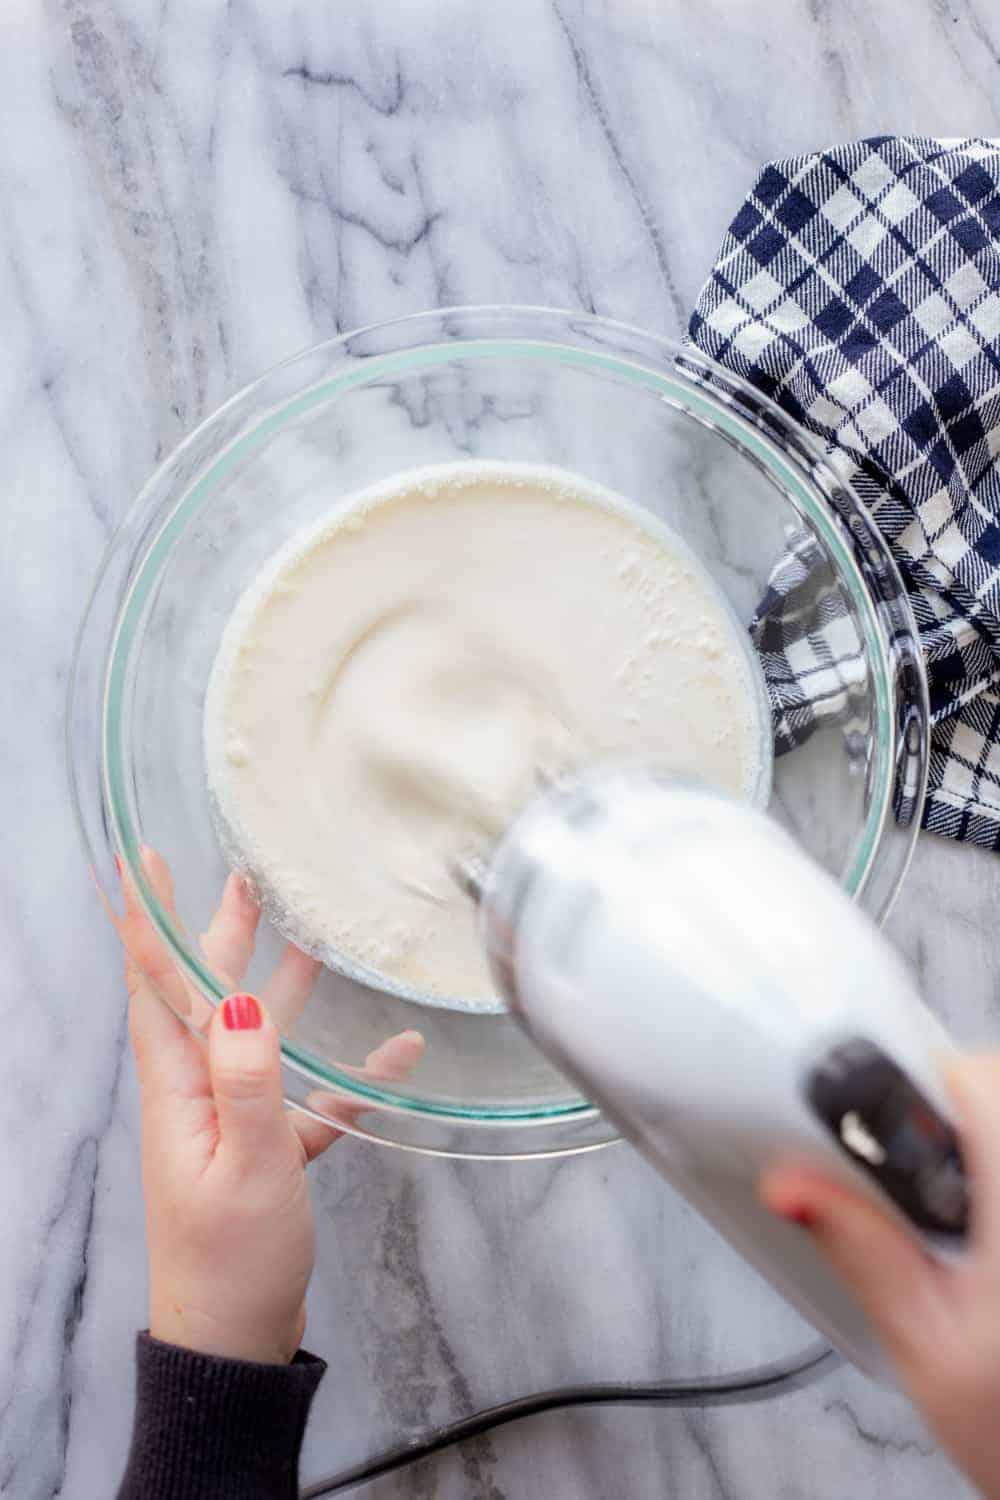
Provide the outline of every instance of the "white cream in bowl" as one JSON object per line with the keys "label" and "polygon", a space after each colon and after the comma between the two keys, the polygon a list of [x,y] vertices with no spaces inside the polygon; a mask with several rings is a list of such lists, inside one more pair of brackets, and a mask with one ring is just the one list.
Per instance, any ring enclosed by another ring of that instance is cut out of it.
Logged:
{"label": "white cream in bowl", "polygon": [[496,1006],[470,903],[452,879],[454,862],[485,850],[542,779],[602,759],[642,754],[749,798],[760,797],[768,769],[762,692],[743,628],[678,539],[625,502],[569,473],[539,466],[470,462],[414,471],[370,492],[288,543],[247,590],[227,624],[210,680],[204,715],[208,775],[231,861],[253,880],[277,924],[305,950],[334,962],[344,957],[430,996]]}

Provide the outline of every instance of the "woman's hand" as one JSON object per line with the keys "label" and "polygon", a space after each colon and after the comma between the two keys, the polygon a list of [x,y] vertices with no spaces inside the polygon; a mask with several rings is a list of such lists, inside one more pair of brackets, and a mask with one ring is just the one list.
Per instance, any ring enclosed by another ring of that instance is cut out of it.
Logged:
{"label": "woman's hand", "polygon": [[898,1222],[877,1207],[808,1173],[787,1168],[767,1174],[761,1186],[762,1198],[775,1213],[807,1227],[824,1256],[852,1290],[880,1338],[904,1385],[945,1448],[990,1500],[1000,1500],[1000,1224],[1000,1054],[964,1058],[952,1068],[949,1080],[957,1109],[972,1198],[971,1237],[967,1253],[956,1265],[932,1261]]}
{"label": "woman's hand", "polygon": [[[232,994],[213,1014],[206,1043],[187,1028],[165,1001],[187,1013],[182,983],[139,903],[132,885],[124,878],[125,915],[116,923],[125,946],[131,1029],[141,1090],[143,1175],[150,1274],[150,1331],[157,1339],[213,1355],[269,1363],[290,1362],[300,1345],[305,1325],[305,1293],[314,1262],[314,1223],[304,1167],[341,1132],[283,1105],[278,1034],[269,1008],[287,1024],[305,1003],[319,966],[290,946],[267,989],[268,1008],[250,994]],[[252,956],[258,911],[241,881],[232,876],[202,946],[214,968],[236,986]],[[369,1057],[365,1070],[376,1077],[403,1076],[421,1055],[423,1040],[412,1031],[391,1039]],[[146,877],[162,903],[172,910],[172,886],[165,862],[149,848],[142,853]]]}

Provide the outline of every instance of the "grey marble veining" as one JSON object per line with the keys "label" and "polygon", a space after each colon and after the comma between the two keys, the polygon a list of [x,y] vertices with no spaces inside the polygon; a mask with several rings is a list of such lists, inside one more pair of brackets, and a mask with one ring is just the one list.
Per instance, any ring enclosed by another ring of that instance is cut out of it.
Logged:
{"label": "grey marble veining", "polygon": [[[108,535],[158,457],[224,396],[278,359],[339,330],[442,303],[518,300],[594,310],[664,332],[680,333],[725,225],[762,160],[849,137],[901,129],[948,135],[997,133],[1000,20],[986,3],[747,0],[510,0],[496,7],[462,0],[228,0],[8,0],[0,17],[0,417],[5,489],[0,536],[3,852],[0,893],[4,964],[3,1201],[0,1229],[0,1492],[17,1500],[87,1500],[113,1492],[130,1422],[132,1331],[143,1322],[144,1280],[134,1081],[126,1055],[118,957],[78,858],[64,786],[60,719],[73,631]],[[559,1164],[480,1165],[433,1162],[344,1142],[315,1173],[321,1240],[309,1339],[331,1359],[306,1445],[307,1479],[480,1404],[563,1381],[717,1370],[791,1347],[803,1333],[625,1148]],[[442,1500],[653,1500],[840,1500],[844,1495],[919,1500],[964,1492],[903,1400],[846,1371],[788,1400],[723,1412],[593,1411],[534,1419],[364,1492]],[[999,861],[925,839],[891,926],[933,1002],[968,1041],[997,1036]]]}

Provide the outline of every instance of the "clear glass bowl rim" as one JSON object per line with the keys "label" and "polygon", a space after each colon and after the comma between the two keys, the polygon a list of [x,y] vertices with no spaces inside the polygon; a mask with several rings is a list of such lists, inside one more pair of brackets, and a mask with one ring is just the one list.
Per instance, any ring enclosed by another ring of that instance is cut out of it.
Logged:
{"label": "clear glass bowl rim", "polygon": [[[141,903],[182,974],[214,1006],[228,993],[180,933],[146,881],[140,858],[140,840],[129,813],[122,748],[117,730],[115,688],[149,589],[155,586],[158,562],[169,556],[173,535],[208,497],[214,483],[242,451],[303,410],[384,375],[461,358],[512,355],[594,367],[637,382],[735,446],[765,469],[782,492],[790,492],[831,552],[865,629],[876,699],[875,794],[854,865],[844,883],[852,897],[860,898],[878,859],[891,802],[900,747],[893,701],[900,691],[886,634],[848,527],[822,491],[837,492],[840,511],[863,526],[869,562],[890,585],[898,612],[893,629],[893,650],[904,644],[910,661],[920,663],[909,706],[921,723],[916,802],[902,859],[873,915],[884,920],[905,873],[919,826],[927,775],[927,689],[915,626],[901,578],[882,538],[867,522],[864,508],[827,462],[820,443],[759,390],[688,346],[610,319],[540,306],[485,305],[438,309],[374,323],[303,350],[270,369],[213,411],[162,460],[134,501],[109,544],[80,627],[69,690],[68,734],[72,733],[72,703],[87,622],[113,554],[133,530],[183,454],[244,407],[253,420],[221,448],[175,500],[141,555],[119,609],[107,658],[101,733],[102,777],[110,818],[109,841],[125,857]],[[395,1112],[428,1115],[462,1124],[520,1126],[596,1118],[597,1111],[584,1101],[550,1108],[477,1108],[415,1098],[351,1077],[283,1039],[283,1060],[295,1073],[327,1090]],[[329,365],[322,378],[269,406],[260,404],[269,384],[318,359]],[[70,779],[77,824],[88,856],[94,862],[70,747]],[[390,339],[391,346],[374,354],[363,351],[365,341]],[[701,371],[714,382],[705,386],[686,371]],[[738,409],[720,393],[723,388],[739,403]]]}

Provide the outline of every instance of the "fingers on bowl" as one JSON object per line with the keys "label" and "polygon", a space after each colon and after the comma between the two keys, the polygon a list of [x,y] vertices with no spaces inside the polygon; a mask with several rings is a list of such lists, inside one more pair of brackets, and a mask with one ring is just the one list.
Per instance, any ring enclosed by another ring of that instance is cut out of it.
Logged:
{"label": "fingers on bowl", "polygon": [[[414,1030],[408,1030],[388,1038],[369,1053],[363,1067],[359,1069],[344,1066],[342,1071],[364,1082],[376,1084],[402,1082],[414,1071],[423,1056],[426,1044],[422,1034]],[[342,1095],[328,1091],[315,1090],[308,1094],[306,1102],[308,1107],[348,1131],[355,1127],[360,1117],[371,1107],[367,1104],[348,1101]]]}

